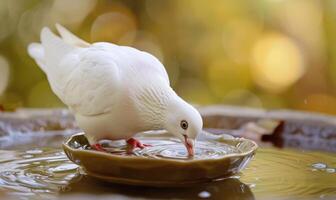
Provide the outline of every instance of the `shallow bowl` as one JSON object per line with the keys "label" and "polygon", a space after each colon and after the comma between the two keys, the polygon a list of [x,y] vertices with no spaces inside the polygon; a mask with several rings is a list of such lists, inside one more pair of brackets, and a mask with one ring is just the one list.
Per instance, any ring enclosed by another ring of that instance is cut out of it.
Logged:
{"label": "shallow bowl", "polygon": [[[235,151],[221,156],[209,159],[205,158],[191,159],[187,158],[183,159],[175,159],[162,157],[160,158],[122,154],[109,153],[90,150],[88,141],[84,133],[79,133],[72,136],[63,143],[63,149],[70,160],[81,166],[88,175],[109,182],[136,185],[161,187],[178,186],[184,186],[213,181],[225,178],[233,175],[241,171],[249,162],[255,153],[258,146],[256,143],[248,139],[214,135],[209,133],[204,134],[199,141],[211,142],[214,148],[218,145],[225,145],[235,150]],[[156,141],[167,141],[172,140],[172,137],[164,134],[149,132],[137,136],[140,141],[154,145]],[[108,142],[104,146],[108,148]]]}

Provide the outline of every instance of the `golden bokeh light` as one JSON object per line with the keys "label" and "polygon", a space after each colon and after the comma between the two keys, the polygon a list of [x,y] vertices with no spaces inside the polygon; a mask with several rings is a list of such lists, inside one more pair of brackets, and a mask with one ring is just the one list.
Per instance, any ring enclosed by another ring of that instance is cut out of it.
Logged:
{"label": "golden bokeh light", "polygon": [[92,10],[95,6],[97,2],[96,0],[70,0],[72,1],[64,0],[58,0],[53,2],[53,4],[51,8],[50,15],[53,21],[60,23],[64,25],[78,26]]}
{"label": "golden bokeh light", "polygon": [[[300,0],[296,1],[282,0],[242,1],[229,1],[215,0],[211,3],[204,1],[173,0],[169,1],[146,0],[142,1],[78,0],[63,0],[39,1],[33,0],[1,0],[0,5],[0,54],[7,64],[10,74],[5,76],[5,72],[0,71],[1,85],[0,105],[21,105],[25,107],[34,107],[49,106],[40,99],[48,99],[51,106],[62,105],[46,84],[46,76],[27,53],[27,44],[39,41],[41,29],[46,25],[55,31],[55,23],[62,24],[76,35],[89,42],[111,42],[119,45],[132,46],[150,53],[157,57],[164,65],[169,75],[171,86],[183,97],[192,102],[202,104],[222,104],[270,108],[300,109],[324,112],[335,113],[332,99],[336,97],[336,27],[335,3],[330,1]],[[317,103],[319,99],[327,105],[323,108]],[[303,97],[307,99],[307,104],[303,104]]]}
{"label": "golden bokeh light", "polygon": [[159,44],[159,42],[154,36],[147,32],[143,31],[139,31],[136,34],[136,36],[135,40],[131,46],[132,46],[140,50],[150,53],[156,57],[162,62],[164,61],[164,56],[161,48]]}
{"label": "golden bokeh light", "polygon": [[46,1],[46,3],[36,5],[35,7],[25,10],[24,11],[21,15],[17,25],[17,31],[18,37],[17,37],[21,42],[22,46],[27,46],[31,41],[36,40],[39,38],[40,32],[42,27],[49,22],[50,19],[47,14],[48,14],[47,10],[49,5]]}
{"label": "golden bokeh light", "polygon": [[[131,33],[136,31],[137,27],[136,22],[136,20],[133,15],[128,12],[121,12],[122,10],[118,11],[106,13],[105,13],[97,17],[93,23],[91,29],[91,40],[94,41],[102,41],[113,42],[118,44],[119,41],[122,41],[122,38],[127,34],[131,32]],[[130,38],[128,39],[132,40],[135,38]]]}
{"label": "golden bokeh light", "polygon": [[324,32],[323,27],[323,14],[321,9],[323,5],[318,1],[311,0],[305,1],[280,1],[277,5],[273,5],[272,9],[273,13],[275,19],[286,32],[295,37],[298,41],[302,43],[306,49],[305,53],[309,55],[310,59],[324,59],[325,49],[325,42],[323,36]]}
{"label": "golden bokeh light", "polygon": [[262,29],[262,24],[259,22],[251,20],[247,18],[240,18],[229,21],[225,30],[223,30],[222,39],[223,45],[225,52],[235,63],[240,64],[245,64],[249,62],[249,57],[252,46],[256,39],[260,36]]}
{"label": "golden bokeh light", "polygon": [[284,35],[277,33],[267,33],[257,41],[253,49],[252,56],[251,70],[255,83],[261,88],[271,93],[275,92],[280,92],[285,90],[296,82],[303,74],[305,70],[303,57],[299,49],[292,40]]}

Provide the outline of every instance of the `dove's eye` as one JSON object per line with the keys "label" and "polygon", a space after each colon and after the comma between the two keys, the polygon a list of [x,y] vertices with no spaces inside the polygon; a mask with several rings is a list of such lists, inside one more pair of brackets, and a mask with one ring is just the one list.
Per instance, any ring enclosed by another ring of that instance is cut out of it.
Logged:
{"label": "dove's eye", "polygon": [[186,120],[182,120],[180,123],[181,128],[185,130],[188,128],[188,122]]}

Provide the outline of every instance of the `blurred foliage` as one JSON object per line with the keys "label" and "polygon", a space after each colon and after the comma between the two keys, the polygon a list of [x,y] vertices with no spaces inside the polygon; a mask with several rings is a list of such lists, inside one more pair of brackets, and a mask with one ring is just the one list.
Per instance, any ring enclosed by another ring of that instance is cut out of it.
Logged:
{"label": "blurred foliage", "polygon": [[184,99],[197,104],[225,104],[269,108],[287,108],[322,112],[336,114],[336,36],[336,1],[300,0],[263,0],[253,1],[245,0],[227,1],[221,0],[203,1],[173,0],[169,1],[159,0],[120,1],[96,0],[48,0],[44,1],[32,0],[1,0],[0,5],[0,102],[6,107],[58,107],[63,105],[51,91],[45,75],[29,57],[26,50],[28,43],[39,40],[39,32],[43,26],[53,27],[56,22],[65,26],[88,42],[107,41],[122,45],[129,45],[152,53],[163,62],[170,76],[172,86]]}

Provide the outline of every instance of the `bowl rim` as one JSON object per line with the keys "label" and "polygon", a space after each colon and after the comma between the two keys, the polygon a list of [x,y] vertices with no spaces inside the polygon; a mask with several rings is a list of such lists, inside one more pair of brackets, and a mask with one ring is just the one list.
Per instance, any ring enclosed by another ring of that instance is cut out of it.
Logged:
{"label": "bowl rim", "polygon": [[258,144],[254,141],[249,139],[243,138],[224,139],[227,141],[232,141],[237,142],[242,141],[246,141],[252,144],[251,148],[248,151],[240,153],[232,153],[222,156],[218,158],[208,159],[185,159],[181,160],[177,159],[172,159],[166,158],[156,159],[149,157],[132,157],[113,154],[105,152],[96,151],[85,149],[76,149],[70,146],[69,143],[75,136],[78,136],[83,135],[85,138],[85,133],[83,132],[79,132],[72,135],[68,138],[62,143],[63,149],[66,153],[67,153],[66,149],[71,152],[77,153],[84,152],[89,155],[93,156],[93,155],[107,158],[108,159],[113,159],[124,160],[131,161],[129,160],[139,161],[139,160],[155,162],[166,163],[182,164],[182,165],[186,164],[204,162],[213,162],[230,158],[237,157],[245,157],[251,154],[255,153],[255,152],[258,148]]}

